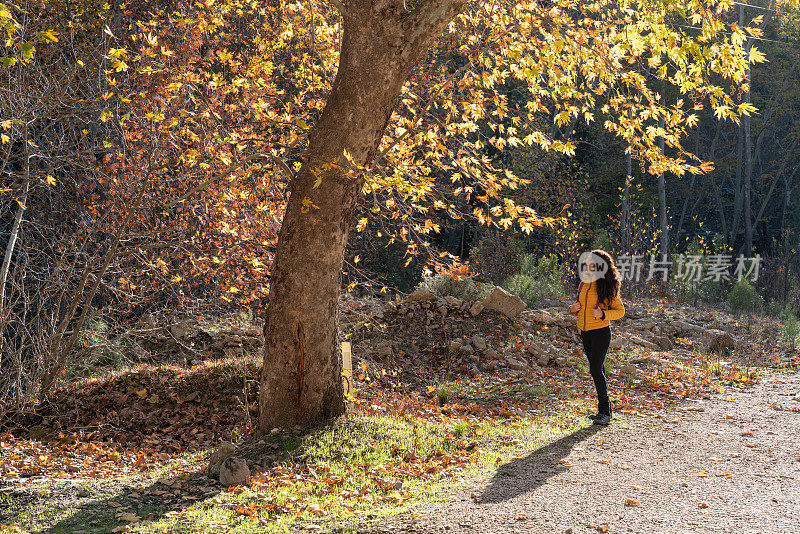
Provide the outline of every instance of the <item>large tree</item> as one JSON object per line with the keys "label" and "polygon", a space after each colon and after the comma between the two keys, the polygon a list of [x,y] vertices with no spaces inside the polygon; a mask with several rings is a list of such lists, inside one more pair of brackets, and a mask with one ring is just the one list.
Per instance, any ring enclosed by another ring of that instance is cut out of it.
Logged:
{"label": "large tree", "polygon": [[411,9],[396,0],[358,0],[347,2],[343,9],[343,31],[338,71],[322,115],[310,134],[307,155],[299,171],[290,181],[291,195],[284,215],[271,274],[270,302],[264,332],[265,347],[260,404],[260,425],[262,429],[323,419],[342,414],[344,409],[337,327],[337,311],[343,259],[350,226],[365,179],[360,169],[369,164],[375,156],[404,82],[419,58],[462,8],[466,0],[420,1]]}

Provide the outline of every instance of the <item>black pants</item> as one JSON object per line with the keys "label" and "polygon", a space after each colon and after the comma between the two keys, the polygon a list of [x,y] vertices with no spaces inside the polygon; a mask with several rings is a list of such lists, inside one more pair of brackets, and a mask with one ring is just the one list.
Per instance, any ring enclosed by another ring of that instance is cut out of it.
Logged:
{"label": "black pants", "polygon": [[580,332],[584,348],[590,364],[590,373],[594,381],[596,387],[598,400],[598,413],[603,414],[611,414],[611,407],[608,395],[606,378],[604,366],[604,362],[609,346],[611,338],[611,331],[609,326],[601,328]]}

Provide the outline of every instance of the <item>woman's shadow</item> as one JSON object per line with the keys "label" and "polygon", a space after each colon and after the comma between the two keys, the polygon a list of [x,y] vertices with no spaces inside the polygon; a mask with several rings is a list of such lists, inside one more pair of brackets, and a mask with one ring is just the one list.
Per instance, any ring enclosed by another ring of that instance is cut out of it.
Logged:
{"label": "woman's shadow", "polygon": [[580,429],[534,451],[525,457],[511,461],[501,466],[496,472],[477,500],[479,504],[499,503],[529,492],[544,484],[551,477],[567,470],[568,466],[558,463],[570,453],[574,446],[596,434],[603,427],[592,425]]}

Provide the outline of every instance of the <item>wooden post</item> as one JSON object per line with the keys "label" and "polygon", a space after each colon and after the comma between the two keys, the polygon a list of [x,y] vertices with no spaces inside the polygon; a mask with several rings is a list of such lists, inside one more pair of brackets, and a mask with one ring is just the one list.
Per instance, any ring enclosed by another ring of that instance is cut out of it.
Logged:
{"label": "wooden post", "polygon": [[353,380],[351,342],[342,342],[342,375],[343,387],[346,404],[349,407],[351,403],[350,397],[353,390],[352,384]]}

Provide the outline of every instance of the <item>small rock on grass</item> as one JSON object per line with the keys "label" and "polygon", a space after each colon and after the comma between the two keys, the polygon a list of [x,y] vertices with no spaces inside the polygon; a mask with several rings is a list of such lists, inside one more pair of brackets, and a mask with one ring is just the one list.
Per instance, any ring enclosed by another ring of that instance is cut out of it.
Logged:
{"label": "small rock on grass", "polygon": [[207,471],[212,478],[216,478],[220,476],[220,466],[225,460],[234,455],[235,451],[235,445],[229,442],[222,442],[218,448],[210,455]]}
{"label": "small rock on grass", "polygon": [[244,485],[250,477],[250,471],[245,460],[239,457],[229,457],[220,465],[220,483],[225,487]]}

